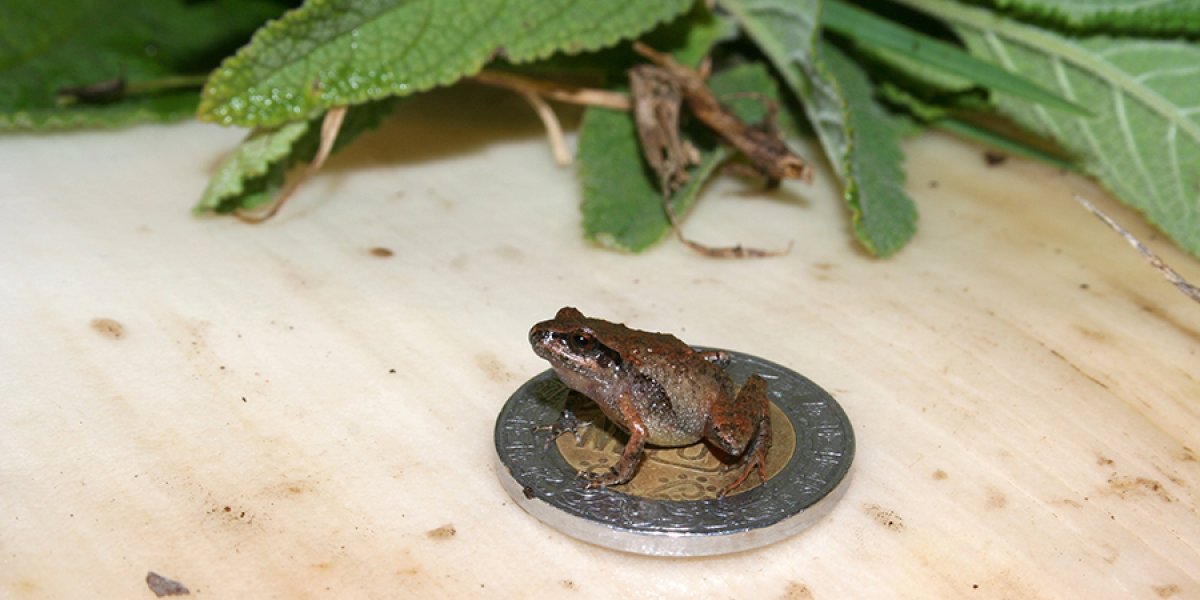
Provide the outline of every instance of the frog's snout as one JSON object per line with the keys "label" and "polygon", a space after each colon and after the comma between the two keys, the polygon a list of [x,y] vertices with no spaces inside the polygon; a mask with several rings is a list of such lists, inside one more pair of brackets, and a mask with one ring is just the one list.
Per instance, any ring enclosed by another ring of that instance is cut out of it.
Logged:
{"label": "frog's snout", "polygon": [[529,339],[533,352],[541,358],[551,360],[553,353],[550,348],[553,336],[553,332],[551,330],[541,327],[541,322],[532,328],[529,333]]}
{"label": "frog's snout", "polygon": [[544,344],[549,336],[549,331],[540,327],[540,323],[532,327],[529,333],[529,341],[532,346],[537,347]]}

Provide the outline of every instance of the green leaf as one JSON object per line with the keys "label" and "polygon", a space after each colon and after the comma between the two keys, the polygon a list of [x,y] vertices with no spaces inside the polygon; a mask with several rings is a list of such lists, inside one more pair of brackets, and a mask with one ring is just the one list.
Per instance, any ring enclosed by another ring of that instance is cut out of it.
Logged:
{"label": "green leaf", "polygon": [[275,126],[288,121],[313,118],[331,107],[357,104],[380,98],[412,94],[474,74],[498,51],[515,63],[537,60],[556,52],[579,52],[599,49],[637,35],[688,10],[694,0],[666,0],[653,2],[549,0],[311,0],[260,30],[246,47],[218,68],[203,91],[199,112],[203,119],[242,126]]}
{"label": "green leaf", "polygon": [[873,254],[880,257],[890,256],[903,247],[915,233],[917,213],[914,203],[904,190],[905,173],[902,167],[903,155],[899,144],[905,127],[900,120],[885,111],[873,98],[873,90],[865,71],[834,46],[824,43],[820,48],[823,64],[817,69],[826,94],[833,93],[838,99],[828,98],[822,103],[826,106],[840,104],[841,121],[846,126],[840,138],[845,144],[840,154],[842,178],[845,184],[844,196],[850,209],[855,232],[860,242]]}
{"label": "green leaf", "polygon": [[888,256],[899,250],[915,232],[916,210],[912,201],[903,190],[904,175],[899,144],[903,123],[883,110],[874,100],[869,80],[859,67],[834,47],[828,44],[816,45],[819,4],[814,0],[722,0],[721,5],[730,11],[776,68],[785,82],[804,102],[806,112],[843,187],[843,196],[851,212],[856,236],[869,251],[878,256]]}
{"label": "green leaf", "polygon": [[914,87],[940,94],[950,94],[965,93],[973,89],[978,89],[973,82],[965,78],[938,68],[914,57],[908,53],[874,45],[859,43],[855,40],[850,40],[856,58],[865,59],[867,65],[873,74],[881,78],[902,80],[905,87]]}
{"label": "green leaf", "polygon": [[1126,203],[1137,208],[1186,250],[1200,257],[1200,131],[1200,86],[1195,82],[1200,63],[1200,48],[1196,44],[1170,40],[1116,39],[1101,36],[1073,39],[997,16],[991,12],[940,0],[905,0],[906,4],[925,10],[949,22],[976,55],[1056,89],[1061,94],[1091,108],[1097,116],[1089,119],[1048,111],[1024,101],[1002,95],[998,99],[999,109],[1025,128],[1043,134],[1076,157],[1085,171],[1096,177]]}
{"label": "green leaf", "polygon": [[864,10],[844,3],[839,0],[825,0],[822,24],[829,29],[852,38],[857,42],[876,45],[895,52],[905,53],[915,59],[993,90],[1006,93],[1054,108],[1084,115],[1089,114],[1086,109],[1027,79],[1019,77],[993,64],[979,60],[954,46],[898,25]]}
{"label": "green leaf", "polygon": [[[656,177],[649,172],[642,156],[633,119],[629,113],[592,107],[585,111],[580,129],[578,155],[583,192],[582,212],[584,232],[587,237],[607,247],[632,252],[641,252],[655,243],[670,231]],[[733,153],[727,149],[702,151],[700,164],[689,171],[692,179],[671,198],[677,215],[681,215],[695,202],[701,185],[719,164]]]}
{"label": "green leaf", "polygon": [[983,0],[987,4],[1022,19],[1051,27],[1094,33],[1140,33],[1160,35],[1174,34],[1195,36],[1200,22],[1200,4],[1194,0],[1157,0],[1153,2],[1132,2],[1128,0],[1056,0],[1050,3],[1043,0]]}
{"label": "green leaf", "polygon": [[[583,187],[583,226],[587,237],[607,247],[637,253],[649,247],[671,231],[662,203],[662,196],[655,175],[651,173],[642,156],[633,119],[628,113],[590,107],[585,112],[580,130],[578,156]],[[738,93],[747,93],[777,101],[778,95],[773,79],[762,64],[749,63],[718,72],[709,81],[710,88],[718,98],[726,97],[731,110],[749,122],[757,122],[765,112],[761,100],[733,97]],[[693,206],[703,185],[722,163],[734,155],[734,151],[725,145],[714,146],[712,136],[703,132],[694,132],[689,136],[701,151],[701,162],[689,171],[690,180],[671,197],[674,214],[682,216]]]}
{"label": "green leaf", "polygon": [[[227,213],[236,210],[248,210],[273,200],[284,187],[288,173],[295,165],[311,161],[318,150],[322,117],[311,120],[291,122],[276,128],[255,130],[222,162],[194,208],[195,213],[212,212]],[[349,108],[332,150],[336,153],[363,133],[376,127],[393,112],[398,102],[395,97]]]}
{"label": "green leaf", "polygon": [[877,94],[885,103],[902,108],[922,123],[950,118],[956,113],[976,111],[990,111],[993,105],[988,101],[985,90],[977,89],[958,93],[942,94],[935,92],[931,94],[917,86],[903,86],[885,80],[877,84]]}
{"label": "green leaf", "polygon": [[[536,79],[556,81],[592,88],[605,88],[627,85],[629,67],[645,60],[630,44],[619,44],[611,47],[587,53],[570,55],[561,53],[532,63],[515,64],[504,62],[494,62],[487,65],[487,69],[515,73]],[[640,36],[639,40],[660,52],[672,55],[677,62],[695,68],[703,57],[709,54],[717,44],[738,37],[737,25],[727,16],[713,13],[701,2],[696,2],[691,11]]]}
{"label": "green leaf", "polygon": [[214,67],[224,55],[236,49],[262,21],[282,11],[278,3],[264,0],[192,2],[180,0],[131,0],[117,4],[96,0],[6,0],[0,3],[0,114],[0,130],[122,125],[139,121],[168,121],[193,116],[198,100],[199,83],[141,94],[131,93],[105,103],[61,102],[59,90],[123,78],[131,92],[167,81],[179,81],[176,76],[204,72]]}
{"label": "green leaf", "polygon": [[668,52],[679,63],[696,69],[705,57],[709,56],[715,46],[719,43],[735,38],[738,34],[736,22],[724,15],[715,14],[702,2],[697,2],[688,14],[654,30],[642,38],[643,42],[662,52]]}
{"label": "green leaf", "polygon": [[209,211],[227,212],[235,208],[252,208],[272,197],[281,187],[288,167],[299,159],[292,160],[296,143],[313,124],[308,121],[299,121],[286,124],[276,129],[261,129],[253,131],[221,164],[207,186],[194,210],[198,213]]}
{"label": "green leaf", "polygon": [[819,0],[719,0],[718,4],[730,13],[773,64],[788,87],[801,99],[807,100],[810,95],[807,79],[797,66],[812,63],[815,43],[817,38],[820,5]]}

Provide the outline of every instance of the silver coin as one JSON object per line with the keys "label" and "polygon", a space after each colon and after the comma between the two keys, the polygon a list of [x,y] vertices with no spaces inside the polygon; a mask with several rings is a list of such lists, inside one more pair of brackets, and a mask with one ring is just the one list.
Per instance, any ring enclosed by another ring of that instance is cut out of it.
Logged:
{"label": "silver coin", "polygon": [[[731,358],[727,371],[737,386],[755,372],[767,379],[772,411],[773,446],[767,459],[768,480],[760,483],[757,473],[727,496],[719,497],[721,470],[709,468],[718,463],[704,444],[681,449],[649,449],[632,482],[621,486],[589,489],[577,474],[581,467],[606,466],[594,458],[610,452],[614,461],[625,441],[614,427],[596,424],[581,438],[566,434],[552,441],[552,434],[535,429],[557,422],[568,401],[580,412],[592,404],[569,391],[549,369],[520,386],[500,412],[495,429],[499,481],[519,506],[542,522],[580,540],[618,550],[656,556],[699,556],[723,554],[760,547],[799,533],[827,514],[844,493],[855,448],[853,429],[844,411],[830,395],[804,376],[770,361],[727,350]],[[602,414],[594,409],[593,420],[603,420]]]}

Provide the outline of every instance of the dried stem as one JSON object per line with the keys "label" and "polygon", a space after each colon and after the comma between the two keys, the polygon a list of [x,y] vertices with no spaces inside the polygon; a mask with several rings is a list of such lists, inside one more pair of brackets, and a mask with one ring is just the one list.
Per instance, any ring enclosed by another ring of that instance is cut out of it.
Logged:
{"label": "dried stem", "polygon": [[320,130],[320,142],[317,153],[302,174],[291,182],[265,211],[258,213],[248,213],[240,210],[235,210],[234,215],[242,221],[253,224],[259,224],[275,216],[283,206],[305,181],[318,171],[330,154],[334,143],[339,133],[347,110],[345,106],[331,108],[325,115]]}
{"label": "dried stem", "polygon": [[549,105],[542,97],[531,91],[521,89],[517,92],[530,104],[543,123],[555,162],[562,166],[570,165],[572,161],[572,156],[565,141],[561,125],[556,115]]}
{"label": "dried stem", "polygon": [[669,198],[664,195],[663,206],[669,222],[677,239],[691,249],[704,255],[715,258],[762,258],[787,255],[793,247],[793,242],[789,241],[787,247],[782,250],[769,250],[751,247],[746,247],[739,244],[724,247],[707,245],[690,239],[684,236]]}
{"label": "dried stem", "polygon": [[665,77],[674,79],[693,115],[744,155],[753,167],[771,182],[783,179],[798,179],[808,183],[812,182],[813,170],[803,159],[792,152],[774,127],[773,119],[775,108],[769,105],[768,120],[756,127],[745,122],[715,98],[705,81],[704,74],[678,63],[669,55],[659,52],[640,42],[634,42],[633,49],[661,69]]}
{"label": "dried stem", "polygon": [[483,70],[471,79],[479,83],[509,89],[517,92],[532,106],[544,125],[555,161],[560,165],[569,165],[572,161],[571,154],[567,147],[559,120],[544,98],[570,103],[591,106],[596,106],[625,111],[630,110],[631,102],[627,96],[620,93],[537,80],[507,72]]}
{"label": "dried stem", "polygon": [[1181,292],[1196,302],[1200,302],[1200,288],[1191,284],[1163,261],[1151,250],[1125,229],[1083,197],[1079,195],[1073,195],[1074,199],[1112,229],[1122,235],[1128,242],[1132,246],[1140,252],[1146,260]]}
{"label": "dried stem", "polygon": [[506,72],[485,70],[470,78],[479,83],[511,89],[522,93],[528,92],[557,101],[588,106],[596,106],[624,111],[630,110],[631,104],[629,97],[622,93],[580,87],[571,85],[538,80]]}

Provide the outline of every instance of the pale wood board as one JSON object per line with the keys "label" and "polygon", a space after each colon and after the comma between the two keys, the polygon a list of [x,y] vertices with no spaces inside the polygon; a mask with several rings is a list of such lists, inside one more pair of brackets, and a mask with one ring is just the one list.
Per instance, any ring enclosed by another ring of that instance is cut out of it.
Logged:
{"label": "pale wood board", "polygon": [[[770,195],[738,181],[714,184],[686,223],[691,236],[708,242],[795,247],[787,257],[752,261],[711,261],[669,240],[641,256],[620,255],[581,240],[575,169],[553,167],[535,118],[515,97],[442,93],[408,105],[401,116],[336,157],[272,223],[252,227],[228,218],[194,218],[188,212],[213,170],[243,132],[195,123],[100,132],[0,137],[0,299],[4,324],[0,357],[0,598],[146,598],[148,570],[182,581],[199,598],[431,597],[1092,598],[1200,598],[1200,376],[1200,307],[1174,290],[1118,237],[1070,199],[1084,192],[1195,282],[1200,266],[1084,178],[1018,159],[988,168],[978,147],[933,133],[908,141],[907,186],[922,211],[917,239],[892,260],[872,260],[857,248],[823,162],[815,186],[790,185]],[[506,497],[494,476],[492,430],[497,411],[517,385],[547,366],[529,351],[525,332],[564,304],[641,328],[672,331],[690,343],[734,348],[790,366],[832,391],[852,418],[860,444],[850,489],[841,504],[813,530],[764,549],[714,559],[653,559],[606,550],[569,539],[526,515]]]}

